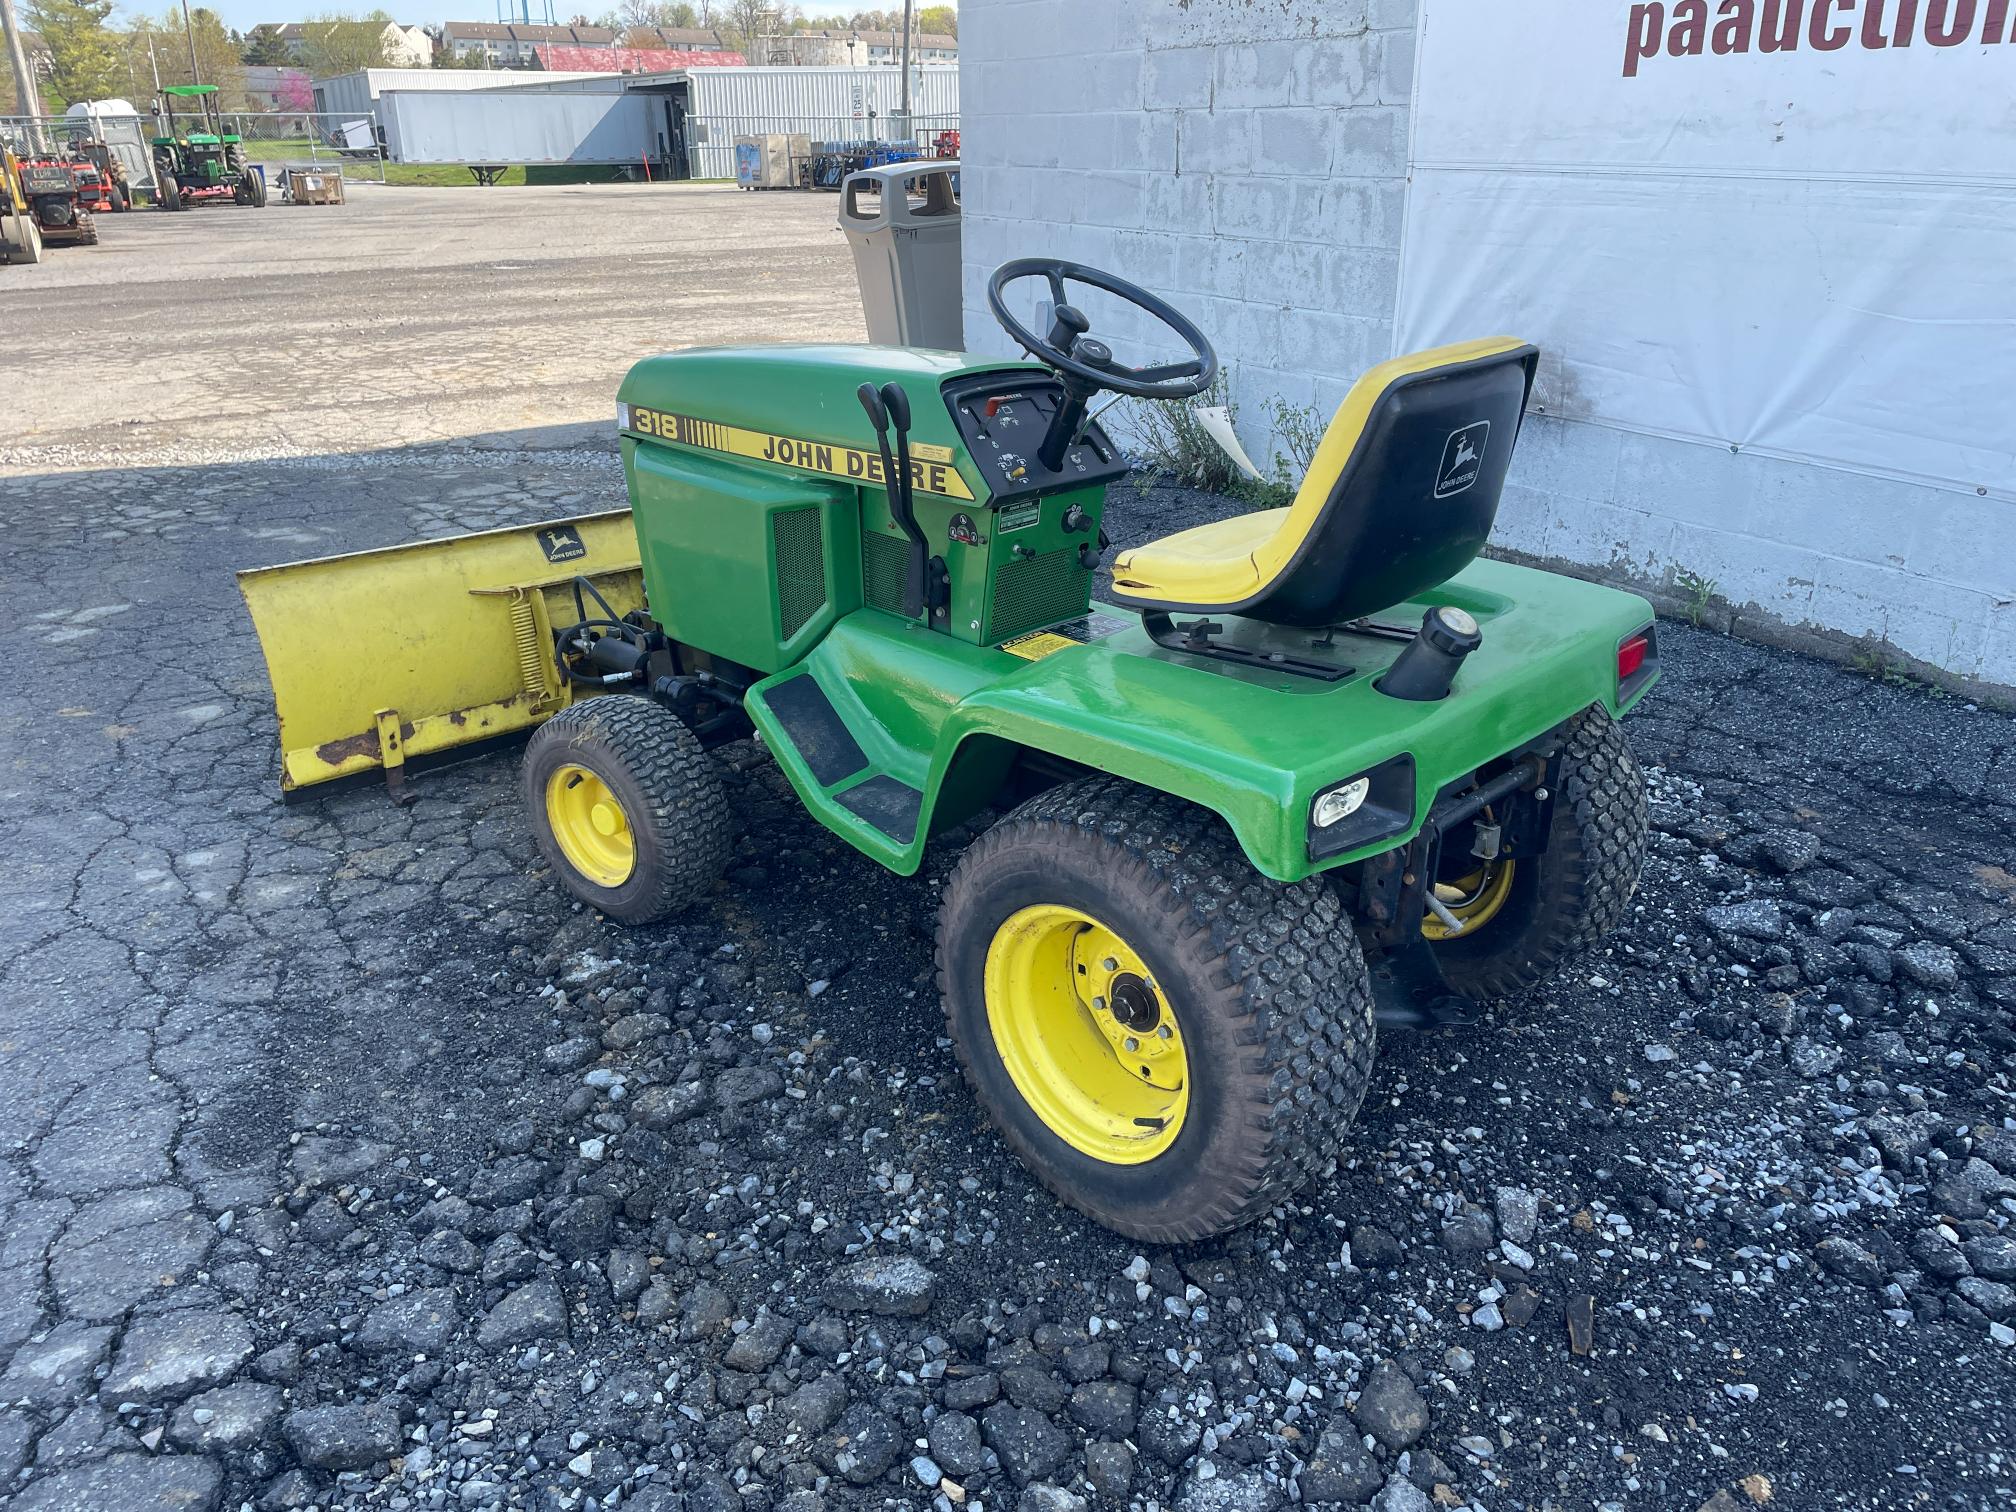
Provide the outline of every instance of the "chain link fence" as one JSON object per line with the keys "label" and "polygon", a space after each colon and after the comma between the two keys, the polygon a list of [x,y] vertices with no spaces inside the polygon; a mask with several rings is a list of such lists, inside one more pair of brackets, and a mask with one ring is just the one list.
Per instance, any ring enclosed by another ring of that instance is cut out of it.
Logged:
{"label": "chain link fence", "polygon": [[[269,184],[277,182],[288,167],[324,170],[340,165],[346,180],[384,182],[385,170],[376,115],[371,112],[245,112],[220,112],[221,133],[240,136],[247,161],[263,166]],[[124,167],[129,185],[151,196],[155,187],[151,143],[155,137],[169,134],[166,119],[145,114],[111,115],[95,112],[89,115],[54,117],[0,116],[0,143],[21,156],[67,153],[87,139],[102,138]],[[181,135],[210,129],[200,112],[176,111],[175,132]]]}

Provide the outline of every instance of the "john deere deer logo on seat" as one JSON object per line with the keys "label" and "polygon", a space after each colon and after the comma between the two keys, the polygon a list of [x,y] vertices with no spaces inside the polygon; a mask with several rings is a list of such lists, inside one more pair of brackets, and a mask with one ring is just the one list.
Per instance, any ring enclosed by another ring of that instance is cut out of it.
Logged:
{"label": "john deere deer logo on seat", "polygon": [[1490,430],[1490,422],[1486,420],[1472,423],[1453,432],[1446,440],[1433,497],[1440,499],[1464,491],[1476,481]]}

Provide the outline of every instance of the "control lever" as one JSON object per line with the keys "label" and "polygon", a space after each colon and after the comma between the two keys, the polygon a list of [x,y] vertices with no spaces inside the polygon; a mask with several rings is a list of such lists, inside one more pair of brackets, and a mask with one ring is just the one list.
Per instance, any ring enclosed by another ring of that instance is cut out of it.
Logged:
{"label": "control lever", "polygon": [[1052,324],[1047,335],[1047,340],[1052,347],[1069,354],[1078,338],[1090,330],[1090,321],[1079,309],[1067,303],[1060,303],[1054,307]]}
{"label": "control lever", "polygon": [[[1098,530],[1096,547],[1090,543],[1082,543],[1078,549],[1078,562],[1087,571],[1097,570],[1101,565],[1104,553],[1109,549],[1112,543],[1102,525]],[[1068,531],[1074,529],[1071,520],[1071,513],[1080,509],[1074,504],[1066,513],[1063,527]],[[1089,527],[1089,516],[1075,529],[1081,529]]]}
{"label": "control lever", "polygon": [[[1055,412],[1037,451],[1037,458],[1047,470],[1054,473],[1061,470],[1068,450],[1076,442],[1085,422],[1090,399],[1099,391],[1097,385],[1071,374],[1062,376],[1064,399]],[[1105,343],[1080,336],[1070,352],[1077,360],[1093,368],[1103,370],[1113,365],[1113,353]],[[1059,315],[1070,306],[1059,306]]]}
{"label": "control lever", "polygon": [[[928,546],[915,517],[908,436],[912,417],[907,394],[898,383],[885,383],[878,392],[871,384],[863,383],[856,394],[876,430],[891,517],[908,539],[910,548],[906,568],[904,614],[920,619],[925,614]],[[895,448],[892,456],[888,431],[894,426]]]}

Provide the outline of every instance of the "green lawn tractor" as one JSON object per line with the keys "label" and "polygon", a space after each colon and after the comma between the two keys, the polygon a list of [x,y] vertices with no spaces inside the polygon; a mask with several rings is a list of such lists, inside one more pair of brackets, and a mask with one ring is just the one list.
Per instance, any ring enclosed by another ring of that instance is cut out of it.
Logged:
{"label": "green lawn tractor", "polygon": [[[250,164],[240,136],[225,131],[214,101],[217,85],[169,85],[162,89],[162,116],[167,134],[151,138],[156,204],[163,210],[178,211],[197,203],[228,200],[236,204],[261,208],[266,202],[264,179]],[[200,129],[178,136],[173,106],[176,99],[195,100]]]}
{"label": "green lawn tractor", "polygon": [[[1179,401],[1208,387],[1219,364],[1201,331],[1150,292],[1078,264],[1025,258],[993,275],[992,311],[1034,362],[865,345],[698,349],[639,361],[616,406],[631,510],[240,574],[275,683],[286,790],[409,767],[533,728],[521,771],[528,824],[558,880],[612,919],[643,926],[696,902],[717,882],[736,833],[709,747],[756,734],[815,819],[894,873],[916,874],[932,836],[990,819],[944,881],[936,967],[951,1039],[975,1094],[1007,1141],[1056,1194],[1113,1230],[1152,1241],[1190,1241],[1254,1218],[1333,1168],[1365,1090],[1379,1026],[1467,1023],[1482,1001],[1519,993],[1626,917],[1648,830],[1643,786],[1617,722],[1660,675],[1653,614],[1637,596],[1481,559],[1533,380],[1536,349],[1512,338],[1474,341],[1381,363],[1349,391],[1291,504],[1114,550],[1101,526],[1107,489],[1129,469],[1087,407],[1100,392]],[[1188,345],[1185,361],[1121,365],[1067,295],[1073,281],[1140,307]],[[1032,277],[1046,285],[1056,312],[1045,335],[1011,314],[1010,287]],[[1112,604],[1093,602],[1095,573],[1110,562]]]}

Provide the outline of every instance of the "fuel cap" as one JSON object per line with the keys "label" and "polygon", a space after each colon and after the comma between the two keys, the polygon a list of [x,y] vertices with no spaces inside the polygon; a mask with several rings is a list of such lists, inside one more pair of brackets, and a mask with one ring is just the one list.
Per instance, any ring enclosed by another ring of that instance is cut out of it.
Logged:
{"label": "fuel cap", "polygon": [[1481,631],[1475,619],[1467,612],[1456,606],[1436,606],[1424,615],[1421,637],[1436,649],[1458,657],[1466,656],[1481,644]]}

